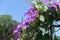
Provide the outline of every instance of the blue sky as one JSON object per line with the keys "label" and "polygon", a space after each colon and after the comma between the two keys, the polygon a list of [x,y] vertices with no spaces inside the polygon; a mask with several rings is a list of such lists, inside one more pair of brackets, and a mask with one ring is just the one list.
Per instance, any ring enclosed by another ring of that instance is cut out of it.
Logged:
{"label": "blue sky", "polygon": [[31,5],[27,3],[26,0],[0,0],[0,14],[8,14],[12,16],[13,18],[14,19],[20,22],[22,17],[24,14],[24,12],[25,14],[30,6]]}
{"label": "blue sky", "polygon": [[[30,7],[30,4],[27,3],[26,0],[0,0],[0,15],[3,14],[7,14],[12,16],[14,20],[16,20],[20,22],[22,18],[22,17],[24,14],[24,12],[25,14]],[[60,31],[56,33],[59,37],[60,35]]]}

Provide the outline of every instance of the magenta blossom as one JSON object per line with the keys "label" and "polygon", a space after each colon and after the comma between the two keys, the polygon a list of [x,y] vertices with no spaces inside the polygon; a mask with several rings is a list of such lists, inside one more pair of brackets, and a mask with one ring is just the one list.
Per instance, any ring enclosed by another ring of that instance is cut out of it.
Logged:
{"label": "magenta blossom", "polygon": [[31,21],[34,21],[35,19],[35,17],[33,15],[31,18]]}
{"label": "magenta blossom", "polygon": [[22,23],[20,23],[17,25],[17,29],[20,29],[22,27]]}
{"label": "magenta blossom", "polygon": [[34,13],[35,9],[33,7],[29,9],[27,13],[24,14],[24,16],[30,16]]}
{"label": "magenta blossom", "polygon": [[28,21],[23,24],[25,25],[29,25],[29,22]]}
{"label": "magenta blossom", "polygon": [[42,0],[43,4],[44,3],[55,1],[53,0]]}
{"label": "magenta blossom", "polygon": [[21,23],[17,25],[17,28],[12,32],[17,33],[22,26],[22,23]]}
{"label": "magenta blossom", "polygon": [[60,2],[55,2],[52,4],[57,5],[60,7]]}
{"label": "magenta blossom", "polygon": [[18,29],[16,29],[12,32],[17,33],[18,31]]}
{"label": "magenta blossom", "polygon": [[42,0],[42,2],[46,3],[47,2],[49,1],[47,0]]}
{"label": "magenta blossom", "polygon": [[55,2],[51,4],[50,7],[56,7],[58,5],[60,9],[60,2]]}
{"label": "magenta blossom", "polygon": [[30,22],[34,21],[38,13],[33,13],[31,16],[26,19],[26,21]]}
{"label": "magenta blossom", "polygon": [[35,8],[33,7],[29,9],[28,12],[29,13],[33,13],[35,10]]}
{"label": "magenta blossom", "polygon": [[31,13],[25,13],[24,16],[29,16],[27,17],[31,16]]}
{"label": "magenta blossom", "polygon": [[31,15],[35,17],[38,15],[38,11],[36,11]]}
{"label": "magenta blossom", "polygon": [[15,40],[19,40],[17,39],[20,37],[21,33],[18,31],[15,35]]}
{"label": "magenta blossom", "polygon": [[24,21],[22,27],[22,29],[26,29],[28,27],[29,23],[29,21]]}
{"label": "magenta blossom", "polygon": [[28,16],[28,17],[24,22],[17,25],[17,28],[12,32],[17,33],[16,36],[16,40],[17,40],[18,36],[19,36],[18,33],[20,28],[25,29],[28,27],[29,27],[29,23],[35,20],[36,17],[38,13],[39,12],[34,9],[36,8],[31,7],[33,8],[30,8],[26,14],[23,16]]}
{"label": "magenta blossom", "polygon": [[35,17],[33,16],[32,16],[27,19],[31,22],[34,21]]}

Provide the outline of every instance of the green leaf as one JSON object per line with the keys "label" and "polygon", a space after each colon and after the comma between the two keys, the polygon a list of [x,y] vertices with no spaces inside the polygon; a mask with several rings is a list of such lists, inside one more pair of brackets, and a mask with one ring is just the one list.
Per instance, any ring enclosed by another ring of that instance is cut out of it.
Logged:
{"label": "green leaf", "polygon": [[45,34],[43,38],[43,40],[51,40],[50,37],[50,35],[49,34]]}
{"label": "green leaf", "polygon": [[43,10],[46,12],[48,8],[45,4]]}
{"label": "green leaf", "polygon": [[45,20],[45,19],[43,15],[39,15],[41,16],[39,17],[40,21],[44,22]]}
{"label": "green leaf", "polygon": [[36,37],[35,40],[43,40],[43,36],[41,32],[39,32]]}
{"label": "green leaf", "polygon": [[37,2],[38,5],[41,5],[43,3],[41,2]]}
{"label": "green leaf", "polygon": [[45,33],[45,29],[41,27],[39,27],[41,31]]}

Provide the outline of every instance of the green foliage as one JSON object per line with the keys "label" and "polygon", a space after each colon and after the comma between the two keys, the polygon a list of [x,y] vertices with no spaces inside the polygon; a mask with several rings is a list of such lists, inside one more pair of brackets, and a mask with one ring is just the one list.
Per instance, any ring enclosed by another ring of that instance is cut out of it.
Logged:
{"label": "green foliage", "polygon": [[[8,40],[9,39],[10,40],[11,37],[13,37],[13,32],[11,33],[10,32],[17,26],[18,22],[16,20],[12,20],[12,17],[9,15],[0,15],[0,40]],[[10,34],[8,34],[9,32]]]}
{"label": "green foliage", "polygon": [[[53,37],[52,35],[55,31],[53,31],[53,33],[51,34],[52,28],[51,28],[52,26],[51,25],[52,25],[54,20],[56,20],[56,17],[57,17],[57,19],[60,18],[60,14],[59,14],[60,12],[57,11],[56,10],[55,8],[52,9],[51,8],[49,8],[49,4],[48,5],[47,4],[44,4],[38,0],[38,1],[35,0],[34,2],[33,7],[35,7],[37,10],[39,12],[38,17],[33,22],[29,23],[29,27],[26,30],[22,30],[22,35],[21,35],[22,37],[19,38],[22,38],[23,40],[51,40],[51,37]],[[56,36],[54,36],[54,40],[58,40]],[[25,35],[23,36],[23,35]],[[57,16],[56,16],[57,15]],[[53,29],[54,30],[54,29]]]}

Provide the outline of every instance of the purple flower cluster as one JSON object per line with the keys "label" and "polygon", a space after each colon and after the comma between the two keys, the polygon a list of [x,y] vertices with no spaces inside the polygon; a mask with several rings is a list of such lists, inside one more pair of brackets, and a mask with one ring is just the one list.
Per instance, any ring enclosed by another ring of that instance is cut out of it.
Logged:
{"label": "purple flower cluster", "polygon": [[52,0],[42,0],[43,3],[49,2],[50,1],[54,1]]}
{"label": "purple flower cluster", "polygon": [[41,0],[45,3],[49,1],[47,0]]}
{"label": "purple flower cluster", "polygon": [[37,15],[38,15],[38,11],[33,7],[29,9],[28,12],[24,14],[24,16],[28,16],[28,17],[24,22],[17,25],[17,28],[12,32],[17,33],[16,36],[16,40],[19,38],[17,37],[21,35],[18,34],[20,34],[19,30],[20,28],[25,29],[28,27],[30,22],[34,21]]}
{"label": "purple flower cluster", "polygon": [[15,40],[17,40],[17,37],[18,39],[21,33],[19,32],[17,32],[15,36]]}
{"label": "purple flower cluster", "polygon": [[50,8],[57,8],[57,5],[60,9],[60,2],[53,2],[50,6]]}

